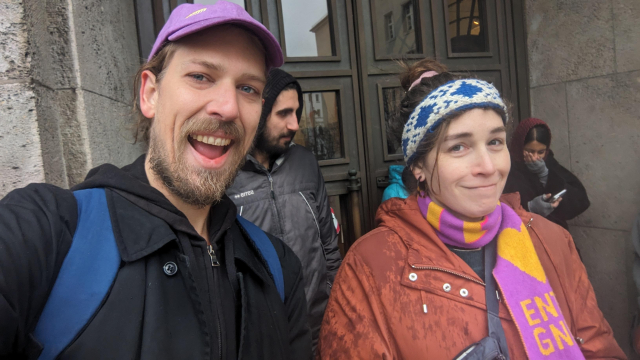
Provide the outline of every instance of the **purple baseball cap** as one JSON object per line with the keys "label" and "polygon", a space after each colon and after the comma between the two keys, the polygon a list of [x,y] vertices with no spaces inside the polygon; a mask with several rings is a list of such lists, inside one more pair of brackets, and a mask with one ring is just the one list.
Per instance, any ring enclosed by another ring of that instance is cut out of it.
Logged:
{"label": "purple baseball cap", "polygon": [[237,24],[244,27],[258,37],[265,49],[266,63],[268,68],[280,67],[284,61],[282,51],[278,42],[271,32],[259,22],[253,18],[239,5],[225,1],[219,0],[213,5],[190,4],[186,3],[175,8],[158,35],[147,61],[151,59],[163,46],[166,42],[175,41],[186,36],[214,26],[225,24]]}

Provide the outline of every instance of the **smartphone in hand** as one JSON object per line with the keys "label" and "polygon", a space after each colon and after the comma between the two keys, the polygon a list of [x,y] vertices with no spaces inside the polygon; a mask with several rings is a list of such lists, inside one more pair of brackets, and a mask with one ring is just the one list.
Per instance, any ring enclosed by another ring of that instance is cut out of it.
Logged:
{"label": "smartphone in hand", "polygon": [[564,195],[567,191],[565,188],[564,190],[563,190],[547,199],[546,202],[551,203],[555,202]]}

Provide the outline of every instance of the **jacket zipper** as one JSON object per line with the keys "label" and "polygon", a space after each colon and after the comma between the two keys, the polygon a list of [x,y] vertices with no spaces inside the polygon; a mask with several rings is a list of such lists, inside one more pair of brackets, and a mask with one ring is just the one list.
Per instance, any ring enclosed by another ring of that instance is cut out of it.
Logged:
{"label": "jacket zipper", "polygon": [[279,230],[279,233],[282,234],[283,239],[284,237],[284,229],[281,223],[281,217],[277,206],[276,201],[275,193],[273,187],[273,179],[270,174],[267,171],[267,175],[270,183],[270,192],[274,207],[276,212],[277,222]]}
{"label": "jacket zipper", "polygon": [[220,264],[218,260],[212,245],[208,245],[207,248],[207,250],[211,260],[211,266],[214,267],[220,266]]}
{"label": "jacket zipper", "polygon": [[465,275],[449,270],[437,267],[427,266],[420,266],[410,265],[412,268],[422,270],[435,270],[440,271],[459,276],[460,277],[464,278],[479,284],[486,286],[487,285],[483,282]]}

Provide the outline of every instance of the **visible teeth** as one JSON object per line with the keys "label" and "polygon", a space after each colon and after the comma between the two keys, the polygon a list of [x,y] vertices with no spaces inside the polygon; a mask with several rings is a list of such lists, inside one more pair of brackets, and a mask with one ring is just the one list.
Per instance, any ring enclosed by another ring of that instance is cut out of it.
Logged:
{"label": "visible teeth", "polygon": [[195,136],[190,136],[200,142],[216,146],[226,146],[230,144],[231,140],[231,139],[222,138],[218,138],[213,136],[208,136],[199,135]]}

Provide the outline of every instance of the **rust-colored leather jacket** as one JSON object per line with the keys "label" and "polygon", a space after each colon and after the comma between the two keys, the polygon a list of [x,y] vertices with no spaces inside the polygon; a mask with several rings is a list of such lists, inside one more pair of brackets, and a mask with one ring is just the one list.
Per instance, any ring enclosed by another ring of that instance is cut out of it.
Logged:
{"label": "rust-colored leather jacket", "polygon": [[[415,196],[404,199],[392,199],[381,205],[376,217],[378,227],[361,238],[351,247],[337,275],[322,325],[318,357],[323,359],[451,359],[466,347],[488,336],[484,283],[464,261],[449,250],[437,237],[433,229],[421,215]],[[527,212],[520,206],[519,194],[503,195],[501,200],[514,208],[527,227],[540,260],[572,334],[587,359],[627,359],[615,340],[610,327],[598,307],[593,289],[569,233],[564,229],[538,215]],[[499,311],[512,359],[526,359],[525,349],[505,304],[501,302]],[[540,340],[544,346],[554,345],[552,338]]]}

